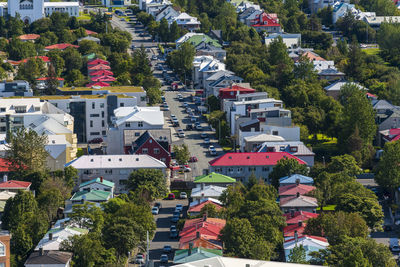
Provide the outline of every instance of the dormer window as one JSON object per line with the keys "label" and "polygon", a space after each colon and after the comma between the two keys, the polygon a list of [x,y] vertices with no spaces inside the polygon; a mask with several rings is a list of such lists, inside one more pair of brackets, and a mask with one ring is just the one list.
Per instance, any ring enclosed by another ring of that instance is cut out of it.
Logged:
{"label": "dormer window", "polygon": [[292,146],[294,147],[290,147],[290,151],[293,152],[297,152],[298,151],[298,147],[296,146]]}

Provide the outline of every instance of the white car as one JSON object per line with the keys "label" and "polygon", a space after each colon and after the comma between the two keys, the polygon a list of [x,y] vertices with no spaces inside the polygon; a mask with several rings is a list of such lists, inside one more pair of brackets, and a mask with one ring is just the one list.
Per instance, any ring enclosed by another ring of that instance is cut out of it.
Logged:
{"label": "white car", "polygon": [[205,145],[209,145],[210,143],[210,137],[209,139],[208,137],[204,139],[204,143]]}
{"label": "white car", "polygon": [[183,205],[181,204],[177,204],[175,210],[181,212],[182,212],[183,208]]}
{"label": "white car", "polygon": [[211,156],[217,155],[217,152],[214,146],[212,145],[209,146],[209,151],[210,155],[213,155]]}
{"label": "white car", "polygon": [[159,211],[159,208],[157,207],[153,207],[152,210],[152,214],[154,215],[158,215]]}
{"label": "white car", "polygon": [[179,198],[182,199],[187,199],[187,193],[185,192],[181,192]]}
{"label": "white car", "polygon": [[180,138],[184,138],[185,136],[185,134],[183,130],[182,129],[178,129],[177,133]]}

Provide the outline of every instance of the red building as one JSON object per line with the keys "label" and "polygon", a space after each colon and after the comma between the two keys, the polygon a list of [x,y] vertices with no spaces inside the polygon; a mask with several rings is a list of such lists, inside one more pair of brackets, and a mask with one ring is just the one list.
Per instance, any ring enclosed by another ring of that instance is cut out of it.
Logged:
{"label": "red building", "polygon": [[276,14],[268,14],[264,12],[256,16],[256,18],[252,21],[253,23],[251,26],[256,29],[257,32],[266,31],[264,32],[273,33],[278,33],[282,31],[281,25],[279,23],[279,19],[278,19]]}
{"label": "red building", "polygon": [[138,138],[133,142],[131,147],[125,145],[125,152],[132,154],[146,154],[151,156],[163,162],[168,166],[170,165],[171,157],[170,148],[170,144],[168,140],[164,139],[158,139],[154,138],[149,131],[146,131]]}
{"label": "red building", "polygon": [[232,85],[232,86],[227,88],[223,88],[219,90],[219,97],[221,100],[226,99],[236,99],[237,95],[244,94],[255,93],[256,91],[255,89],[249,88],[244,87],[236,85]]}

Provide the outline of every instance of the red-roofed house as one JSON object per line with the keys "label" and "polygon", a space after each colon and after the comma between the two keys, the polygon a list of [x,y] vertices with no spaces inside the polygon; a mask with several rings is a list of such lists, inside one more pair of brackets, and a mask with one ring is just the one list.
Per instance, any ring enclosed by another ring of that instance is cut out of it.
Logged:
{"label": "red-roofed house", "polygon": [[96,76],[91,78],[91,81],[95,82],[99,81],[100,82],[104,82],[108,83],[112,82],[116,80],[114,77],[110,76],[109,76],[103,75],[105,76]]}
{"label": "red-roofed house", "polygon": [[382,146],[387,142],[393,142],[399,140],[400,140],[400,128],[391,128],[393,129],[384,130],[379,132],[381,138],[380,139]]}
{"label": "red-roofed house", "polygon": [[223,88],[219,90],[219,97],[223,102],[223,99],[236,99],[237,95],[243,94],[247,94],[256,92],[256,90],[251,88],[248,88],[237,85],[232,85],[232,86],[227,88]]}
{"label": "red-roofed house", "polygon": [[13,192],[17,192],[20,190],[24,190],[28,191],[30,189],[31,183],[29,182],[13,180],[8,180],[10,181],[7,181],[0,183],[0,192],[5,191]]}
{"label": "red-roofed house", "polygon": [[286,224],[289,225],[297,224],[300,222],[304,222],[311,218],[316,218],[320,215],[316,213],[314,213],[303,211],[292,211],[283,215],[286,219]]}
{"label": "red-roofed house", "polygon": [[99,64],[110,65],[110,62],[107,61],[102,59],[96,58],[98,59],[94,59],[88,62],[87,65],[90,66],[94,66]]}
{"label": "red-roofed house", "polygon": [[79,46],[67,43],[59,43],[61,44],[56,44],[44,47],[46,48],[44,49],[48,51],[51,50],[64,50],[69,47],[78,48],[79,48]]}
{"label": "red-roofed house", "polygon": [[87,84],[86,87],[95,87],[93,86],[100,87],[106,87],[110,86],[110,84],[103,82],[94,82]]}
{"label": "red-roofed house", "polygon": [[206,217],[208,218],[199,218],[186,220],[183,229],[190,227],[194,225],[199,225],[203,223],[204,222],[208,222],[206,223],[218,225],[222,228],[225,226],[227,220],[215,218],[210,218]]}
{"label": "red-roofed house", "polygon": [[269,182],[268,175],[272,170],[279,160],[284,159],[295,159],[298,163],[302,164],[306,164],[306,162],[286,152],[250,152],[248,153],[227,153],[209,162],[210,168],[209,166],[210,172],[214,172],[229,176],[238,180],[242,182],[247,182],[248,177],[253,173],[258,177],[262,177],[267,182]]}
{"label": "red-roofed house", "polygon": [[257,32],[266,31],[264,32],[273,33],[277,33],[282,31],[281,26],[277,17],[276,14],[268,14],[264,12],[262,13],[256,16],[256,17],[252,22],[252,23],[251,27],[255,28]]}
{"label": "red-roofed house", "polygon": [[86,34],[89,35],[94,35],[99,33],[89,30],[85,29]]}
{"label": "red-roofed house", "polygon": [[39,36],[41,35],[35,34],[26,34],[18,36],[19,39],[25,42],[27,41],[31,41],[32,42],[41,37]]}
{"label": "red-roofed house", "polygon": [[299,224],[294,224],[284,227],[283,232],[285,238],[288,237],[294,237],[296,232],[299,235],[304,233],[306,225],[305,223],[301,222],[297,223]]}
{"label": "red-roofed house", "polygon": [[200,233],[202,237],[203,237],[208,240],[218,240],[218,237],[223,227],[219,225],[212,224],[205,222],[201,223],[203,224],[198,225],[194,225],[190,227],[184,228],[178,235],[182,238],[195,238],[198,234],[196,233]]}
{"label": "red-roofed house", "polygon": [[9,173],[10,173],[15,171],[15,167],[14,167],[12,162],[9,160],[5,158],[0,158],[0,179],[4,178],[4,175],[7,175],[8,177]]}
{"label": "red-roofed house", "polygon": [[110,70],[111,68],[110,66],[103,64],[99,64],[97,65],[96,65],[88,67],[89,74],[90,76],[91,71],[104,70]]}
{"label": "red-roofed house", "polygon": [[189,244],[191,243],[193,244],[193,248],[200,247],[210,249],[223,249],[222,247],[222,243],[219,242],[215,240],[207,240],[206,238],[202,237],[200,233],[199,232],[193,239],[187,240],[187,238],[184,238],[186,239],[182,241],[182,239],[180,242],[179,249],[187,249],[189,248]]}
{"label": "red-roofed house", "polygon": [[108,70],[97,70],[99,71],[94,71],[89,74],[92,76],[100,76],[107,75],[112,76],[113,74],[113,72]]}
{"label": "red-roofed house", "polygon": [[[50,77],[42,77],[37,79],[37,84],[40,89],[42,87],[40,86],[45,86],[46,81],[50,79]],[[58,78],[56,78],[59,83],[59,87],[64,87],[64,78],[56,77]]]}
{"label": "red-roofed house", "polygon": [[199,215],[201,210],[204,206],[208,204],[211,205],[215,206],[215,207],[217,211],[223,208],[222,207],[222,206],[210,200],[209,200],[202,202],[196,205],[192,206],[188,209],[188,213],[190,216],[194,216]]}
{"label": "red-roofed house", "polygon": [[312,186],[301,184],[294,184],[290,185],[287,185],[279,187],[279,195],[281,199],[286,197],[295,196],[299,193],[300,195],[304,195],[316,189],[314,186]]}

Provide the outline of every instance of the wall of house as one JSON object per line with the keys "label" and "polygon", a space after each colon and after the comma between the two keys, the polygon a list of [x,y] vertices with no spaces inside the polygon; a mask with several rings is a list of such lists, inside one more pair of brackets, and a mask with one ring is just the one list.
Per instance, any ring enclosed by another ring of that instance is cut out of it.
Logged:
{"label": "wall of house", "polygon": [[318,207],[312,208],[314,207],[283,207],[285,208],[281,208],[283,212],[283,213],[287,213],[291,212],[291,210],[299,211],[303,211],[307,212],[316,213],[316,208]]}
{"label": "wall of house", "polygon": [[264,166],[238,166],[230,167],[224,166],[218,167],[214,166],[210,166],[210,172],[214,172],[226,175],[244,183],[247,183],[248,181],[249,176],[253,173],[255,174],[257,178],[263,179],[265,182],[269,183],[269,181],[268,177],[270,172],[272,172],[273,166],[269,166],[268,165]]}
{"label": "wall of house", "polygon": [[96,183],[92,183],[83,187],[80,187],[79,190],[82,191],[90,189],[91,190],[97,190],[108,191],[112,193],[111,199],[113,196],[114,190],[108,186],[105,185],[100,183],[94,182]]}
{"label": "wall of house", "polygon": [[[157,142],[154,139],[150,138],[134,153],[137,154],[146,154],[151,156],[159,160],[164,162],[167,166],[169,166],[171,159],[171,157],[169,153]],[[157,152],[158,149],[158,154]]]}
{"label": "wall of house", "polygon": [[0,241],[5,247],[5,251],[4,249],[5,254],[4,256],[0,256],[0,264],[4,264],[4,267],[10,267],[10,238],[11,238],[10,234],[6,231],[2,231],[1,233],[0,231]]}

